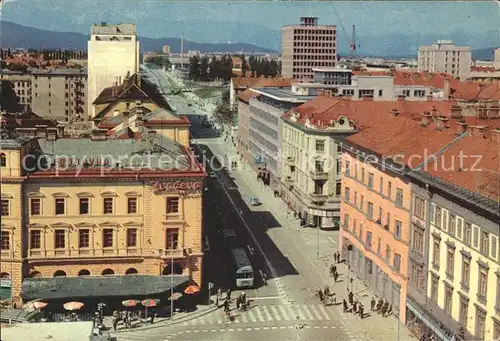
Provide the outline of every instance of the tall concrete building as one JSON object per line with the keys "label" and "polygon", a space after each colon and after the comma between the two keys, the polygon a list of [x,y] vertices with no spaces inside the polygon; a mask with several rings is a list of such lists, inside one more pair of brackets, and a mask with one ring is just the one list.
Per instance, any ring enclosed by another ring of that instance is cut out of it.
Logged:
{"label": "tall concrete building", "polygon": [[430,46],[420,46],[418,54],[418,70],[436,73],[444,72],[450,74],[455,77],[459,77],[464,80],[469,77],[472,63],[471,48],[467,46],[455,46],[451,40],[438,40],[438,42]]}
{"label": "tall concrete building", "polygon": [[500,70],[500,48],[496,48],[494,51],[494,67],[496,70]]}
{"label": "tall concrete building", "polygon": [[303,81],[311,81],[313,78],[313,68],[322,67],[334,67],[337,61],[337,29],[336,25],[318,25],[318,18],[314,17],[302,17],[300,20],[300,25],[291,25],[283,26],[282,31],[282,75],[286,78],[292,78]]}
{"label": "tall concrete building", "polygon": [[114,85],[115,82],[121,83],[120,77],[123,79],[128,73],[131,75],[139,71],[140,56],[139,55],[139,42],[136,35],[136,28],[134,24],[128,24],[108,25],[104,22],[99,25],[94,24],[91,29],[91,35],[88,45],[88,113],[91,118],[95,115],[92,104],[103,89]]}

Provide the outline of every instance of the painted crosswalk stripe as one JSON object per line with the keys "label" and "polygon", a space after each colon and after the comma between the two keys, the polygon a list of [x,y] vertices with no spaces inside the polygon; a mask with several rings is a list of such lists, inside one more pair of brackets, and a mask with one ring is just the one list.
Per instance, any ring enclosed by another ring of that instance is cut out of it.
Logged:
{"label": "painted crosswalk stripe", "polygon": [[200,324],[204,325],[206,323],[204,319],[202,319],[204,318],[200,319]]}
{"label": "painted crosswalk stripe", "polygon": [[326,320],[331,320],[331,318],[324,307],[325,306],[320,305],[319,308],[320,312],[322,312]]}
{"label": "painted crosswalk stripe", "polygon": [[270,308],[277,321],[281,321],[281,317],[278,311],[275,306],[271,306]]}
{"label": "painted crosswalk stripe", "polygon": [[308,311],[307,305],[303,305],[302,307],[305,313],[306,313],[309,320],[314,320],[313,316],[312,315],[309,310]]}
{"label": "painted crosswalk stripe", "polygon": [[257,322],[257,320],[255,316],[252,311],[248,311],[248,315],[251,321],[253,322]]}
{"label": "painted crosswalk stripe", "polygon": [[290,311],[292,312],[292,316],[293,316],[295,320],[297,316],[302,320],[306,320],[306,318],[304,314],[302,312],[298,307],[294,310],[293,307],[290,307]]}
{"label": "painted crosswalk stripe", "polygon": [[247,316],[245,314],[241,314],[240,317],[240,318],[243,323],[247,323],[248,321]]}
{"label": "painted crosswalk stripe", "polygon": [[255,310],[258,317],[259,321],[264,322],[265,320],[263,316],[261,311],[260,310],[258,306],[255,306]]}
{"label": "painted crosswalk stripe", "polygon": [[267,320],[269,321],[273,321],[273,317],[272,316],[268,310],[269,309],[265,306],[262,307]]}
{"label": "painted crosswalk stripe", "polygon": [[323,320],[323,316],[322,318],[321,314],[319,314],[315,307],[316,306],[311,306],[310,308],[312,312],[316,317],[316,319],[321,320]]}
{"label": "painted crosswalk stripe", "polygon": [[285,320],[290,320],[289,316],[286,310],[283,306],[279,305],[281,306],[278,306]]}
{"label": "painted crosswalk stripe", "polygon": [[217,318],[217,324],[222,324],[222,320],[219,318]]}

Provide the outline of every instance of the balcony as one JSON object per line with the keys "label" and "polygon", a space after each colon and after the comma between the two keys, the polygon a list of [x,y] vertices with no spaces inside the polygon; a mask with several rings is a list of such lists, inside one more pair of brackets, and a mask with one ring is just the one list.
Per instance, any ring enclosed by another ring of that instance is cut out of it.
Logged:
{"label": "balcony", "polygon": [[287,176],[283,178],[283,181],[285,185],[292,185],[294,184],[294,180],[291,178],[293,177]]}
{"label": "balcony", "polygon": [[295,163],[295,158],[293,157],[287,157],[285,160],[285,164],[289,166],[293,166]]}
{"label": "balcony", "polygon": [[313,192],[309,194],[309,199],[313,202],[326,202],[328,198],[328,194],[318,193]]}
{"label": "balcony", "polygon": [[160,250],[160,257],[165,258],[182,258],[186,256],[187,254],[186,249],[164,249]]}
{"label": "balcony", "polygon": [[424,263],[424,257],[419,251],[412,248],[411,247],[410,254],[410,258],[415,262],[420,265],[423,265]]}
{"label": "balcony", "polygon": [[327,181],[328,179],[328,172],[322,171],[324,170],[320,170],[316,169],[318,170],[310,171],[310,177],[315,181]]}

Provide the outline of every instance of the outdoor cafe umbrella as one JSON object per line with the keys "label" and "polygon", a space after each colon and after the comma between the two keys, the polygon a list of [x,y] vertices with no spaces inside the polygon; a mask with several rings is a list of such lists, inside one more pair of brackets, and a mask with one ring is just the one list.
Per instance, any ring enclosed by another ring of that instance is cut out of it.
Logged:
{"label": "outdoor cafe umbrella", "polygon": [[24,304],[22,308],[23,310],[27,312],[31,312],[44,308],[49,303],[44,302],[40,299],[35,299],[37,300],[30,301]]}
{"label": "outdoor cafe umbrella", "polygon": [[72,311],[81,309],[84,305],[84,303],[80,302],[72,301],[64,304],[63,307],[67,310]]}
{"label": "outdoor cafe umbrella", "polygon": [[172,296],[171,294],[171,300],[177,300],[183,296],[183,294],[181,293],[176,292],[176,294],[175,292]]}
{"label": "outdoor cafe umbrella", "polygon": [[147,319],[147,308],[149,307],[153,307],[157,306],[160,302],[160,300],[158,299],[146,299],[141,302],[141,304],[145,307],[145,311],[146,317]]}
{"label": "outdoor cafe umbrella", "polygon": [[41,309],[45,308],[48,304],[47,302],[39,301],[35,301],[37,302],[33,302],[34,307],[37,309]]}
{"label": "outdoor cafe umbrella", "polygon": [[197,293],[201,290],[200,289],[197,285],[191,285],[187,287],[184,292],[185,294],[192,295]]}
{"label": "outdoor cafe umbrella", "polygon": [[129,299],[130,300],[126,300],[122,301],[122,305],[128,307],[134,307],[140,304],[141,302],[139,300]]}

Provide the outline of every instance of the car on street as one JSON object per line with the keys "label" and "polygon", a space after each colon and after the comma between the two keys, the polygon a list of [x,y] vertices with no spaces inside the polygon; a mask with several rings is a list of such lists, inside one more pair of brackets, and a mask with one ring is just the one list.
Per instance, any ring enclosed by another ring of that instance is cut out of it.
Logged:
{"label": "car on street", "polygon": [[211,171],[209,173],[209,177],[213,179],[217,178],[216,177],[216,176],[215,172]]}
{"label": "car on street", "polygon": [[259,206],[260,204],[260,202],[258,198],[254,197],[253,197],[251,198],[250,199],[250,204],[253,206]]}

